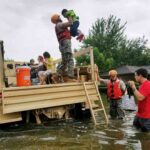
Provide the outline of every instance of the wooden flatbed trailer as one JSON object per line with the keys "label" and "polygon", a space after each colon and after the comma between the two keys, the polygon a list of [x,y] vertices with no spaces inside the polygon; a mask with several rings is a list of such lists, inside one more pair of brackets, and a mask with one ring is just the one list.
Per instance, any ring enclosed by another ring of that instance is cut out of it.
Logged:
{"label": "wooden flatbed trailer", "polygon": [[[86,53],[90,53],[91,58],[90,73],[90,77],[91,79],[86,82],[66,83],[55,84],[43,85],[37,85],[22,87],[5,87],[4,77],[5,78],[4,72],[5,74],[4,67],[4,56],[3,41],[0,41],[0,91],[1,95],[0,100],[0,124],[1,124],[18,121],[22,120],[21,112],[41,109],[48,108],[55,108],[55,107],[72,105],[78,103],[87,103],[88,101],[89,109],[91,110],[91,114],[93,118],[94,123],[97,124],[97,121],[94,112],[94,107],[96,112],[102,110],[104,113],[105,118],[107,123],[108,123],[108,119],[106,114],[105,109],[100,96],[95,79],[94,63],[93,56],[93,50],[92,48],[88,48],[78,52],[74,54],[74,57],[81,56],[79,55],[83,55]],[[78,81],[80,77],[80,68],[76,68],[76,77]],[[95,101],[99,101],[100,99],[100,105],[96,104]],[[56,63],[61,61],[61,59],[60,59],[56,61]]]}

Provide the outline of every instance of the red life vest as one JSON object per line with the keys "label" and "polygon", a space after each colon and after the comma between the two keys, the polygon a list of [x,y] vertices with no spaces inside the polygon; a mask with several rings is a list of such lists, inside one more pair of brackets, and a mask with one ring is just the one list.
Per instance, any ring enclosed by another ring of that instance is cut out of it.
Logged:
{"label": "red life vest", "polygon": [[57,37],[57,38],[59,42],[64,40],[67,39],[71,39],[71,35],[69,30],[67,29],[69,28],[64,28],[64,30],[59,32],[58,31],[56,27],[55,28],[56,33]]}
{"label": "red life vest", "polygon": [[107,93],[109,98],[112,99],[116,99],[114,100],[120,99],[123,94],[122,90],[121,89],[119,83],[120,85],[120,80],[119,82],[118,80],[113,82],[109,81],[109,82],[107,86],[108,86],[108,88]]}

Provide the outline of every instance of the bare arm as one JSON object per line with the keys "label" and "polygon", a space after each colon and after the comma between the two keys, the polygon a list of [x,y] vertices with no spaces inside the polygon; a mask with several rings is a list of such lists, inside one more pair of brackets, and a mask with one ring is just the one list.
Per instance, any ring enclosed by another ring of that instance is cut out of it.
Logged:
{"label": "bare arm", "polygon": [[45,65],[53,65],[54,64],[53,60],[50,61],[46,60],[44,62]]}
{"label": "bare arm", "polygon": [[106,79],[99,78],[98,82],[99,80],[99,82],[104,84],[107,85],[109,81],[110,80]]}
{"label": "bare arm", "polygon": [[120,80],[120,87],[123,93],[123,96],[125,94],[126,90],[126,86],[124,82],[122,81],[124,80]]}
{"label": "bare arm", "polygon": [[30,69],[37,69],[38,68],[38,64],[33,65],[29,66],[32,68]]}

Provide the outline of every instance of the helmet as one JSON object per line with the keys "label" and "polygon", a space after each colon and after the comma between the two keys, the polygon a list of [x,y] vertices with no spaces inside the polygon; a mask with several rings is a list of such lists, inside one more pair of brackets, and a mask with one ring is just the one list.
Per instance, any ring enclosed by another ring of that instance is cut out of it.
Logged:
{"label": "helmet", "polygon": [[60,15],[56,14],[54,14],[53,16],[52,14],[51,21],[52,23],[56,24],[57,20],[59,19]]}
{"label": "helmet", "polygon": [[109,76],[116,76],[118,74],[116,70],[110,70],[109,72]]}

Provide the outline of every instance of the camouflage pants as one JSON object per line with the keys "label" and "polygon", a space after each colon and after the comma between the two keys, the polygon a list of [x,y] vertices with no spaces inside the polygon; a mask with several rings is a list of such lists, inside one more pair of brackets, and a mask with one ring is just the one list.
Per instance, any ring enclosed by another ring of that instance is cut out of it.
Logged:
{"label": "camouflage pants", "polygon": [[67,76],[70,78],[74,78],[74,67],[73,54],[69,52],[64,52],[66,53],[61,53],[62,57],[62,62],[58,65],[57,70],[58,74],[62,76],[65,75],[66,71],[67,72]]}

